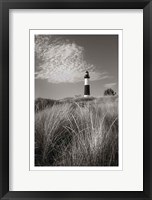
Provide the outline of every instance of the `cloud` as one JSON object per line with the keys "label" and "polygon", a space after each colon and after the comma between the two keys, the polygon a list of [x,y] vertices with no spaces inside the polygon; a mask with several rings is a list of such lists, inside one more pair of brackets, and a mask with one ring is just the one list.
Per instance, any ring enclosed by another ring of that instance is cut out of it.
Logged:
{"label": "cloud", "polygon": [[107,83],[109,84],[105,84],[104,87],[106,88],[110,88],[114,87],[117,83]]}
{"label": "cloud", "polygon": [[97,80],[99,80],[107,78],[108,76],[106,72],[101,73],[96,71],[95,72],[96,68],[94,65],[87,63],[85,59],[84,58],[84,52],[85,52],[84,48],[78,45],[74,42],[72,42],[66,39],[63,40],[61,37],[57,37],[49,35],[36,35],[35,38],[35,61],[36,67],[35,78],[38,79],[45,79],[49,82],[54,83],[68,83],[66,82],[73,83],[83,81],[84,73],[87,69],[89,71],[90,75],[92,81]]}

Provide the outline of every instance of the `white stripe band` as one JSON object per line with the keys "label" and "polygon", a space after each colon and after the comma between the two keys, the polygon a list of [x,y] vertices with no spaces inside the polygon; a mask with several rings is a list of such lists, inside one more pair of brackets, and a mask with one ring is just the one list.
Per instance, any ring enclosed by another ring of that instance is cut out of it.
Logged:
{"label": "white stripe band", "polygon": [[89,85],[89,79],[85,78],[84,81],[84,85]]}

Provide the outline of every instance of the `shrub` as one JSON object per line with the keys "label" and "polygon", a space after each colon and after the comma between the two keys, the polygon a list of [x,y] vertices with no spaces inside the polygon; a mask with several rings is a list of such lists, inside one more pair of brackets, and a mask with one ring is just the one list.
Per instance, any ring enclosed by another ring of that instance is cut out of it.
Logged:
{"label": "shrub", "polygon": [[104,96],[112,96],[116,95],[116,91],[115,93],[114,90],[110,88],[108,90],[107,88],[104,92]]}

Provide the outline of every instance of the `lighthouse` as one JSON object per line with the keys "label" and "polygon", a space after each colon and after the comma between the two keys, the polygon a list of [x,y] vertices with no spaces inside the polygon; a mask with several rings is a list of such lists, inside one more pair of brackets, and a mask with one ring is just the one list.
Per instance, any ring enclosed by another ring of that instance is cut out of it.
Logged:
{"label": "lighthouse", "polygon": [[89,78],[90,78],[89,73],[87,70],[84,77],[84,97],[89,97],[90,95],[90,91]]}

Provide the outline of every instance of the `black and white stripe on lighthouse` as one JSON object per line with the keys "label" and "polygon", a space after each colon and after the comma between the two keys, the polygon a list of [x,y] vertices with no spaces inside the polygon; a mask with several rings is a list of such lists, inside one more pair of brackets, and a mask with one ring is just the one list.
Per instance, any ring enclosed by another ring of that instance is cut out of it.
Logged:
{"label": "black and white stripe on lighthouse", "polygon": [[89,78],[90,78],[89,73],[87,70],[84,77],[84,97],[86,97],[90,96],[90,91]]}

